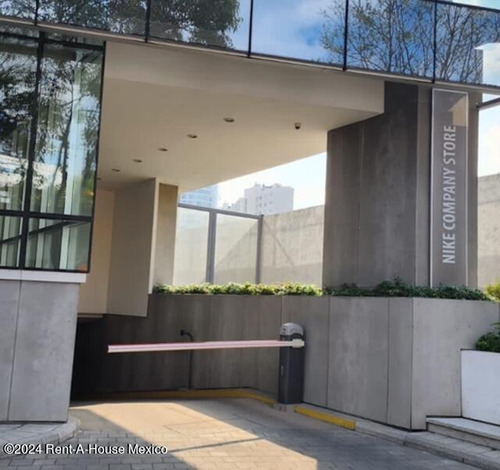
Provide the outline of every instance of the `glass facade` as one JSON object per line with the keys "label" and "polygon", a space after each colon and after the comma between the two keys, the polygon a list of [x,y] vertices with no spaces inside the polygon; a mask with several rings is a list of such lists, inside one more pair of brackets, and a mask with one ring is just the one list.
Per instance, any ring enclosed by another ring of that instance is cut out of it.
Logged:
{"label": "glass facade", "polygon": [[38,20],[46,22],[64,24],[108,31],[114,33],[133,35],[145,35],[146,0],[39,0]]}
{"label": "glass facade", "polygon": [[89,268],[90,245],[97,163],[97,150],[99,129],[103,47],[67,44],[41,33],[39,37],[32,37],[0,31],[0,267],[87,272]]}
{"label": "glass facade", "polygon": [[149,33],[152,38],[162,39],[242,51],[248,50],[249,44],[250,0],[213,0],[179,1],[151,0],[149,29]]}
{"label": "glass facade", "polygon": [[160,0],[0,0],[0,15],[40,23],[57,24],[138,37],[148,41],[168,41],[234,51],[257,57],[274,58],[332,66],[337,68],[419,78],[430,81],[456,82],[473,85],[500,87],[500,76],[497,65],[500,60],[500,4],[495,0],[466,0],[462,1],[438,0]]}

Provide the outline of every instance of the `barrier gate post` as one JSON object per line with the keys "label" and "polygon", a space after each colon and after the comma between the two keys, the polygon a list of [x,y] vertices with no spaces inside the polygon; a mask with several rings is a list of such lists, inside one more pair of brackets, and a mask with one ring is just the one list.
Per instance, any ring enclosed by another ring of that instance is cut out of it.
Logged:
{"label": "barrier gate post", "polygon": [[[303,399],[304,373],[304,347],[300,348],[283,348],[280,350],[279,363],[279,379],[278,402],[282,404],[293,404],[302,403]],[[286,323],[281,326],[280,333],[280,339],[284,341],[290,341],[294,339],[304,340],[304,331],[303,327],[295,323]]]}

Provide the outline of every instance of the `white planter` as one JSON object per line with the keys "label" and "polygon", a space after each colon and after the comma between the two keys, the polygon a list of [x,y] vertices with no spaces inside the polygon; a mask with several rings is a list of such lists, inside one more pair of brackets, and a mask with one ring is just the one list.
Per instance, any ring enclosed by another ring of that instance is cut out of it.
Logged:
{"label": "white planter", "polygon": [[496,353],[477,351],[462,351],[462,414],[464,417],[497,425],[500,425],[500,353]]}

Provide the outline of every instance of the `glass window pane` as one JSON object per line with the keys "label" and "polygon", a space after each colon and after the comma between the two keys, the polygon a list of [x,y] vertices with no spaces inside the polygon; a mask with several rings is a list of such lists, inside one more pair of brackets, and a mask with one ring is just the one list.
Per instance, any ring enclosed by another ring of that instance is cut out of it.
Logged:
{"label": "glass window pane", "polygon": [[195,283],[201,283],[206,281],[206,273],[208,241],[209,212],[199,211],[183,208],[179,208],[177,214],[176,242],[175,247],[174,276],[174,284],[179,285]]}
{"label": "glass window pane", "polygon": [[344,58],[345,4],[345,0],[334,0],[330,1],[318,0],[254,0],[252,49],[253,53],[343,66]]}
{"label": "glass window pane", "polygon": [[100,93],[102,58],[102,52],[48,45],[44,49],[40,92],[36,152],[35,156],[31,207],[31,211],[92,216],[95,177],[100,104]]}
{"label": "glass window pane", "polygon": [[35,90],[36,58],[37,43],[29,40],[24,40],[6,36],[0,36],[1,47],[0,52],[0,112],[0,209],[13,210],[22,210],[23,204],[30,132],[32,105]]}
{"label": "glass window pane", "polygon": [[376,0],[351,0],[349,6],[347,56],[347,67],[398,74],[433,78],[433,73],[434,13],[434,2],[425,0],[400,0],[396,1]]}
{"label": "glass window pane", "polygon": [[231,282],[256,282],[257,245],[258,235],[258,220],[254,219],[239,217],[218,214],[217,219],[215,257],[215,270],[214,283],[221,284]]}
{"label": "glass window pane", "polygon": [[498,64],[500,60],[500,12],[439,3],[437,15],[437,42],[436,65],[436,79],[474,84],[500,85],[500,76],[498,72]]}
{"label": "glass window pane", "polygon": [[36,4],[36,0],[0,0],[0,14],[4,16],[9,16],[16,17],[24,19],[35,20]]}
{"label": "glass window pane", "polygon": [[47,22],[67,24],[109,31],[116,33],[136,35],[144,35],[145,28],[146,8],[146,0],[77,0],[73,1],[57,0],[40,0],[39,19]]}
{"label": "glass window pane", "polygon": [[21,218],[17,217],[4,216],[0,216],[0,267],[17,267],[19,260],[19,251],[21,235]]}
{"label": "glass window pane", "polygon": [[89,251],[91,230],[91,224],[87,222],[40,219],[30,219],[26,259],[26,268],[37,268],[55,270],[66,270],[88,272]]}
{"label": "glass window pane", "polygon": [[157,38],[245,51],[248,50],[250,8],[250,0],[194,0],[176,1],[152,0],[151,11],[150,35]]}

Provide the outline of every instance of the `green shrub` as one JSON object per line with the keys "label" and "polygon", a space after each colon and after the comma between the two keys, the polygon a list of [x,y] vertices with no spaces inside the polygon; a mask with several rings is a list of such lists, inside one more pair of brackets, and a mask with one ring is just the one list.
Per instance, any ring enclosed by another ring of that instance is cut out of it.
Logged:
{"label": "green shrub", "polygon": [[328,288],[322,289],[316,286],[291,282],[271,285],[247,283],[242,284],[230,283],[222,285],[210,284],[199,284],[179,286],[164,285],[156,286],[154,292],[165,294],[199,294],[222,295],[294,295],[319,296],[323,295],[357,297],[367,296],[374,297],[418,297],[448,299],[479,300],[489,300],[489,297],[479,290],[465,287],[441,286],[434,288],[418,286],[413,286],[399,279],[392,281],[385,281],[372,288],[361,288],[353,284],[345,284],[338,288]]}
{"label": "green shrub", "polygon": [[481,351],[494,352],[500,353],[500,322],[495,324],[497,331],[488,333],[480,337],[476,344],[476,349]]}
{"label": "green shrub", "polygon": [[491,300],[498,302],[500,302],[500,279],[496,284],[488,285],[485,290],[486,290],[486,293]]}
{"label": "green shrub", "polygon": [[334,296],[361,296],[384,297],[418,297],[448,299],[475,300],[489,300],[487,296],[481,291],[477,289],[472,289],[464,286],[460,287],[452,286],[441,286],[432,288],[424,286],[414,286],[403,281],[397,278],[393,281],[385,281],[372,288],[362,288],[358,287],[354,284],[345,284],[339,288],[334,288],[326,289],[326,294]]}
{"label": "green shrub", "polygon": [[165,285],[160,285],[155,287],[154,292],[164,294],[199,294],[222,295],[294,295],[317,296],[323,295],[322,289],[313,285],[307,285],[296,283],[286,283],[273,285],[246,283],[242,284],[234,283],[230,283],[222,285],[211,284],[205,283],[206,284],[177,286]]}

